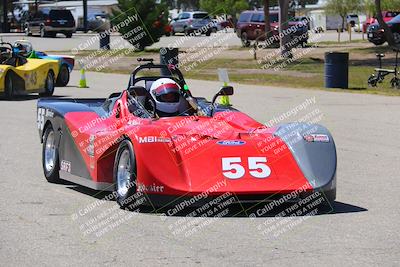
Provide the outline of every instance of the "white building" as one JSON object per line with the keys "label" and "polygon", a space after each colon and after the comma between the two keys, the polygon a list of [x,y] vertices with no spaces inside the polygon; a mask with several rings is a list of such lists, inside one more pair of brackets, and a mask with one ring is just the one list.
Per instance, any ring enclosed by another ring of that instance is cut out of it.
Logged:
{"label": "white building", "polygon": [[[342,24],[342,18],[338,15],[330,15],[326,14],[325,7],[327,3],[327,0],[319,0],[317,4],[313,5],[306,5],[306,15],[311,18],[311,28],[315,29],[320,27],[324,30],[337,30]],[[358,14],[360,22],[362,23],[366,19],[366,15],[364,14]]]}
{"label": "white building", "polygon": [[[83,1],[82,0],[78,1],[59,1],[54,3],[40,4],[39,8],[62,8],[69,9],[75,18],[76,24],[79,28],[83,28]],[[113,9],[117,9],[118,4],[118,0],[87,0],[88,12],[88,20],[95,15],[100,14],[111,14]]]}

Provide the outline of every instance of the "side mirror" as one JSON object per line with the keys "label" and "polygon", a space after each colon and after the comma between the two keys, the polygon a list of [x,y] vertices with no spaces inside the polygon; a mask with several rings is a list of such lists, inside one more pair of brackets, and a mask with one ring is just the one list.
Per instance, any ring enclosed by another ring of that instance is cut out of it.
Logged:
{"label": "side mirror", "polygon": [[212,104],[213,106],[216,100],[219,96],[229,96],[234,94],[234,90],[232,86],[223,86],[217,94],[213,97],[212,102]]}
{"label": "side mirror", "polygon": [[147,96],[148,94],[147,90],[142,86],[130,86],[128,90],[129,93],[134,97],[136,97]]}
{"label": "side mirror", "polygon": [[234,90],[232,86],[223,86],[215,96],[213,97],[211,105],[211,116],[213,116],[215,107],[215,103],[218,97],[221,96],[229,96],[234,94]]}
{"label": "side mirror", "polygon": [[218,95],[223,96],[227,96],[232,95],[234,94],[234,90],[232,86],[223,86],[220,90],[218,94]]}

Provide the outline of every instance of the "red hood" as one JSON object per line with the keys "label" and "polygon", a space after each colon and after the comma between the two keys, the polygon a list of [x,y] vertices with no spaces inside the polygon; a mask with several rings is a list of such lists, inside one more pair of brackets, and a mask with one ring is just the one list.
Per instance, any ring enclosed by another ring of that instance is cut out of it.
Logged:
{"label": "red hood", "polygon": [[[176,119],[162,119],[157,121],[158,131],[150,134],[162,137],[158,142],[143,141],[145,136],[137,137],[135,146],[137,150],[138,170],[138,182],[146,186],[153,184],[164,188],[162,193],[174,195],[186,192],[193,195],[209,190],[213,187],[218,187],[209,194],[220,194],[226,192],[234,192],[240,194],[258,194],[278,192],[286,193],[304,187],[308,190],[312,188],[308,183],[298,166],[290,151],[282,140],[272,135],[273,129],[267,129],[257,134],[253,133],[256,128],[263,126],[255,121],[246,121],[242,113],[230,112],[235,116],[227,120],[223,118],[217,120],[210,118],[200,118],[181,121],[182,125],[177,123]],[[228,169],[238,164],[243,173],[238,175],[234,169]],[[230,177],[229,173],[233,173],[234,178]],[[175,124],[180,126],[172,128]],[[238,125],[236,121],[242,121]]]}

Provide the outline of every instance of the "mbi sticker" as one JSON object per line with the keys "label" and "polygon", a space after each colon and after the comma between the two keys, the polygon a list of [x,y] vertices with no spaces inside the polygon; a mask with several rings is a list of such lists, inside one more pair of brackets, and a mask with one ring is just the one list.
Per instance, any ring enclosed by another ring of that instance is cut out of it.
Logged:
{"label": "mbi sticker", "polygon": [[225,146],[238,146],[243,145],[247,142],[240,140],[220,140],[222,141],[218,141],[217,144]]}

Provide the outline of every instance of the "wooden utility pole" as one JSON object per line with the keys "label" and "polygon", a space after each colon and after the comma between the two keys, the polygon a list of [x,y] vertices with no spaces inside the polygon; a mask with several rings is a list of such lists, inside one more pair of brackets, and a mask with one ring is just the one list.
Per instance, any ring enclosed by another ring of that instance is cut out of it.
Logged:
{"label": "wooden utility pole", "polygon": [[270,5],[269,0],[264,0],[264,10],[265,32],[265,36],[267,40],[271,35],[270,17],[270,14],[269,9]]}
{"label": "wooden utility pole", "polygon": [[389,45],[393,47],[394,48],[398,49],[398,47],[392,33],[390,29],[384,20],[382,14],[381,4],[381,0],[375,0],[376,11],[377,19],[379,23],[379,26],[384,29],[384,34]]}
{"label": "wooden utility pole", "polygon": [[289,0],[279,0],[279,34],[283,37],[281,38],[280,39],[280,43],[281,55],[284,57],[290,57],[291,55],[291,47],[287,47],[290,40],[290,36],[286,33],[288,28],[288,18],[289,4]]}
{"label": "wooden utility pole", "polygon": [[88,15],[87,9],[88,5],[87,7],[87,0],[82,0],[83,2],[83,22],[84,32],[86,33],[88,30],[88,26],[87,13]]}
{"label": "wooden utility pole", "polygon": [[7,33],[5,32],[9,32],[8,25],[8,15],[7,17],[8,11],[8,2],[7,0],[3,0],[2,3],[3,7],[3,11],[2,18],[3,16],[2,32]]}

